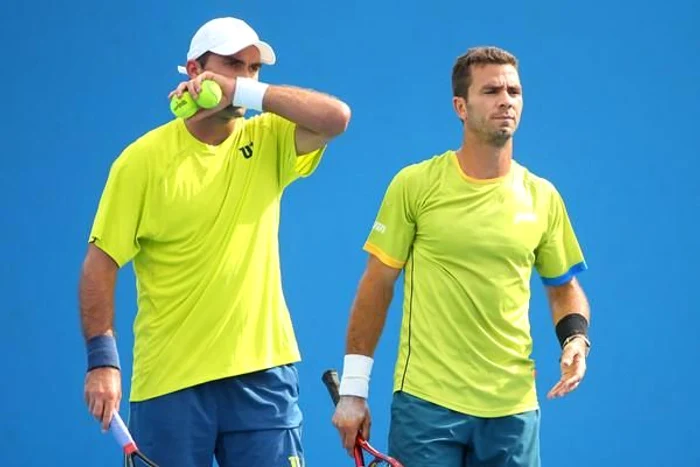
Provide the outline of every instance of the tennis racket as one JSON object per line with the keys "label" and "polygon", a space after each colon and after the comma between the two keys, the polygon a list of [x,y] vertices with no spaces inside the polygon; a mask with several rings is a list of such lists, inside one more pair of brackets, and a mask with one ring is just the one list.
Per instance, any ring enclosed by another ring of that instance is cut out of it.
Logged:
{"label": "tennis racket", "polygon": [[136,459],[140,460],[145,465],[149,467],[157,467],[159,466],[143,454],[138,448],[121,417],[116,410],[110,423],[110,431],[119,444],[121,445],[125,455],[125,463],[126,467],[136,467],[135,463]]}
{"label": "tennis racket", "polygon": [[[391,457],[380,452],[372,446],[358,433],[354,449],[354,455],[355,467],[404,467],[401,463]],[[338,404],[339,396],[339,380],[336,370],[330,369],[323,373],[322,379],[333,401],[334,405]],[[373,457],[368,464],[365,463],[364,454],[365,452]]]}

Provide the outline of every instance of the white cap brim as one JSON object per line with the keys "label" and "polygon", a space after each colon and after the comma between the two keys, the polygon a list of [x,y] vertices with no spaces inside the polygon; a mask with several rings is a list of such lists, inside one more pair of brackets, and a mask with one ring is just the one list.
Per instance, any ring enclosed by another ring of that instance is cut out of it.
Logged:
{"label": "white cap brim", "polygon": [[[263,41],[258,41],[253,43],[241,46],[240,43],[231,42],[213,48],[208,51],[219,55],[228,56],[233,55],[250,46],[254,46],[259,50],[261,58],[261,63],[269,65],[274,65],[276,62],[276,56],[272,47],[267,43]],[[177,69],[182,74],[187,74],[186,68],[183,66],[178,66]]]}

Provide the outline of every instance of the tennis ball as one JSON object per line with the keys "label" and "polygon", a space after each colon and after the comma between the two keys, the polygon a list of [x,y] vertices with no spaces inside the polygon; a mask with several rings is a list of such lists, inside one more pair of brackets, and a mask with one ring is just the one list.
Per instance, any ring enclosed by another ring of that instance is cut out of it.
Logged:
{"label": "tennis ball", "polygon": [[188,92],[184,92],[181,97],[173,96],[170,102],[170,109],[174,115],[180,118],[186,119],[194,115],[199,109],[195,101]]}
{"label": "tennis ball", "polygon": [[216,107],[220,102],[222,95],[222,91],[219,85],[214,80],[204,80],[201,84],[201,89],[196,102],[201,108],[210,109]]}

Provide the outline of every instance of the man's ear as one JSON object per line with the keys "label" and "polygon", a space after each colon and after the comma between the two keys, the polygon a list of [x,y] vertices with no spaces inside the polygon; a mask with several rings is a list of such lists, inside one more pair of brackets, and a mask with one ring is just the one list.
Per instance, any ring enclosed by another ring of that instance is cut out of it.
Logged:
{"label": "man's ear", "polygon": [[467,106],[466,99],[462,97],[456,96],[453,99],[453,106],[454,110],[458,117],[462,122],[466,122],[467,118]]}
{"label": "man's ear", "polygon": [[199,62],[195,60],[189,60],[186,64],[185,68],[187,72],[190,79],[193,79],[204,71]]}

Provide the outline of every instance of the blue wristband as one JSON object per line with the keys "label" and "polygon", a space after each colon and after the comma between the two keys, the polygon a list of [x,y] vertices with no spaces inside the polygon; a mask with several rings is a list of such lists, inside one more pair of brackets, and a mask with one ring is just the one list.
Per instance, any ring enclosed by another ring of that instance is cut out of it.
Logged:
{"label": "blue wristband", "polygon": [[120,370],[120,365],[116,342],[114,336],[104,335],[100,335],[87,340],[87,360],[88,372],[95,368],[104,367],[112,367]]}

